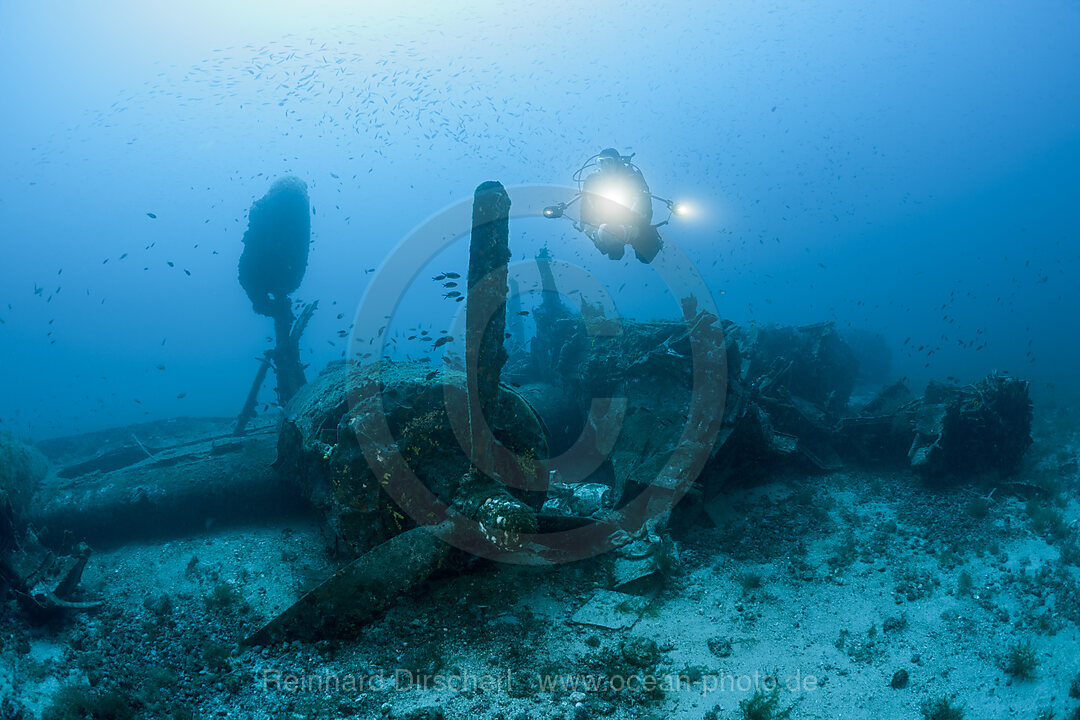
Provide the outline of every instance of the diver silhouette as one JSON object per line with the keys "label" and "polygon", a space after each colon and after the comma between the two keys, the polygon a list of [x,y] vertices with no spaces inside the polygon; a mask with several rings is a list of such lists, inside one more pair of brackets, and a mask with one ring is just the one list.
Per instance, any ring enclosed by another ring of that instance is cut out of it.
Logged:
{"label": "diver silhouette", "polygon": [[622,259],[627,245],[634,249],[637,260],[650,264],[663,247],[663,241],[658,231],[668,220],[653,225],[653,198],[664,202],[672,213],[680,214],[681,206],[652,194],[641,171],[633,162],[633,155],[623,155],[613,148],[607,148],[588,159],[572,176],[579,188],[579,193],[572,200],[545,208],[544,215],[549,218],[560,218],[569,206],[580,200],[580,215],[574,226],[588,236],[602,253],[614,260]]}

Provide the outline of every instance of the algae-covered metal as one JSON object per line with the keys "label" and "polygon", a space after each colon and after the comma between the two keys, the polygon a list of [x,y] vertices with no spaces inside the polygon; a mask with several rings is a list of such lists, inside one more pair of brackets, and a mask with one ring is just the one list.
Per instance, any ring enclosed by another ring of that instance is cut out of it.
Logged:
{"label": "algae-covered metal", "polygon": [[[465,373],[451,369],[433,370],[428,363],[387,364],[363,368],[338,365],[309,383],[294,399],[280,434],[278,470],[295,480],[304,495],[322,512],[339,539],[350,552],[360,555],[393,536],[417,525],[434,525],[447,519],[434,513],[427,497],[466,515],[478,512],[491,500],[498,500],[507,508],[515,508],[523,527],[534,525],[526,492],[514,488],[539,485],[540,461],[548,452],[542,423],[526,402],[510,386],[499,387],[499,405],[494,416],[495,436],[518,462],[503,462],[493,473],[504,482],[470,476],[471,460],[465,449],[468,436],[459,437],[459,431],[468,425],[458,413],[465,413]],[[396,454],[424,484],[423,497],[401,492],[388,463]],[[383,445],[367,431],[373,413],[384,419],[395,441],[392,447]],[[366,457],[365,448],[376,448],[377,457]]]}

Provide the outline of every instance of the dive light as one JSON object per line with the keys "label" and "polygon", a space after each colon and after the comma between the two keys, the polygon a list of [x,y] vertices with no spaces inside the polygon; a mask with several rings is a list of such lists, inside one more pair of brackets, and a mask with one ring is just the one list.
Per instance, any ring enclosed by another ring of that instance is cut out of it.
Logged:
{"label": "dive light", "polygon": [[664,202],[667,207],[672,214],[680,217],[684,217],[690,214],[691,208],[687,203],[670,200],[653,196],[655,198]]}

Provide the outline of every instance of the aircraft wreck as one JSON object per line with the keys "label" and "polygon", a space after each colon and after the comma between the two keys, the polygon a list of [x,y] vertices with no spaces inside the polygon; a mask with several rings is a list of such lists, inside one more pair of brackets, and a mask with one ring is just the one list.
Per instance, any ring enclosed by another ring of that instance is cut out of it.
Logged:
{"label": "aircraft wreck", "polygon": [[[61,612],[93,606],[75,587],[90,556],[86,543],[117,543],[144,533],[194,533],[208,512],[220,522],[258,517],[302,502],[320,512],[346,561],[338,572],[247,639],[251,643],[325,636],[366,620],[435,572],[463,570],[472,556],[540,565],[590,557],[612,565],[612,591],[648,596],[678,560],[667,528],[675,507],[701,506],[727,489],[788,465],[822,473],[846,466],[902,468],[939,482],[1005,477],[1016,471],[1031,440],[1032,409],[1026,381],[996,373],[967,387],[932,383],[921,397],[899,382],[886,386],[868,401],[852,401],[860,364],[841,332],[831,322],[795,327],[739,325],[698,308],[695,297],[682,298],[683,319],[646,322],[606,317],[599,307],[570,308],[560,300],[546,253],[536,258],[546,297],[536,314],[537,334],[527,346],[505,342],[509,198],[497,182],[476,188],[469,281],[465,364],[434,368],[424,361],[333,364],[308,383],[295,357],[299,334],[314,305],[296,320],[287,299],[303,274],[302,262],[272,287],[240,272],[250,294],[278,308],[279,348],[265,359],[257,385],[271,363],[293,382],[281,425],[249,427],[250,402],[236,424],[181,420],[98,435],[91,447],[76,437],[45,444],[52,468],[28,454],[0,477],[0,579],[33,611]],[[65,552],[49,552],[38,537]]]}

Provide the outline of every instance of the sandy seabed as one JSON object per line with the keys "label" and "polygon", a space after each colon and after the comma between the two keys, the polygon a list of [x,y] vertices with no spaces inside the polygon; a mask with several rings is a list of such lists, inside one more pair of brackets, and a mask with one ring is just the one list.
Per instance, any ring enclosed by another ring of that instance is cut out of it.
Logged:
{"label": "sandy seabed", "polygon": [[610,583],[603,558],[547,569],[475,563],[467,572],[435,578],[351,637],[241,649],[238,642],[340,565],[318,519],[210,529],[202,536],[132,544],[96,552],[82,580],[87,593],[105,599],[104,608],[41,627],[29,626],[10,602],[0,618],[0,693],[9,717],[318,718],[489,718],[505,720],[579,720],[585,718],[768,718],[896,718],[946,717],[945,708],[961,708],[966,718],[1074,718],[1080,706],[1080,519],[1075,435],[1044,424],[1024,473],[992,492],[980,484],[931,488],[913,475],[844,471],[823,475],[787,474],[725,493],[704,522],[674,532],[682,567],[649,605],[626,609],[624,627],[613,629],[577,624],[573,615]]}

